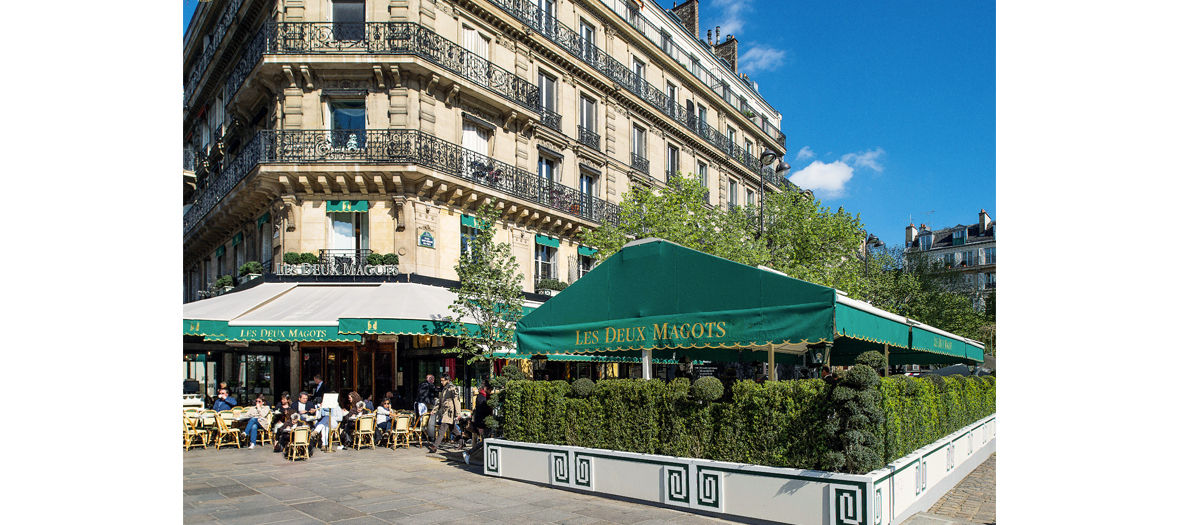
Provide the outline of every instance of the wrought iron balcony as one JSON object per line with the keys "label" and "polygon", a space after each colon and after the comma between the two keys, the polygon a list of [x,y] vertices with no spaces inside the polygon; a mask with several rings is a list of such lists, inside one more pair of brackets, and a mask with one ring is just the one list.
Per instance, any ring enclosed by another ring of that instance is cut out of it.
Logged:
{"label": "wrought iron balcony", "polygon": [[264,150],[271,146],[267,143],[267,138],[260,133],[249,141],[226,167],[219,176],[212,180],[194,200],[193,204],[184,215],[183,224],[184,234],[188,234],[208,213],[217,204],[258,165],[263,155]]}
{"label": "wrought iron balcony", "polygon": [[190,71],[184,86],[183,100],[187,105],[205,73],[230,26],[234,21],[243,0],[233,0],[222,13],[217,25],[209,35],[211,41],[203,50],[199,58]]}
{"label": "wrought iron balcony", "polygon": [[558,114],[548,109],[543,108],[539,109],[540,115],[540,124],[560,133],[561,131],[561,115]]}
{"label": "wrought iron balcony", "polygon": [[529,3],[518,0],[491,0],[507,13],[575,56],[668,116],[693,131],[755,173],[760,169],[757,159],[745,154],[722,134],[706,124],[693,126],[689,124],[690,115],[684,107],[669,99],[666,93],[647,82],[628,67],[585,40],[575,31],[539,9],[535,3]]}
{"label": "wrought iron balcony", "polygon": [[343,273],[345,267],[352,266],[364,266],[368,265],[367,258],[373,252],[368,249],[321,249],[319,252],[319,264],[324,265],[330,265],[339,273]]}
{"label": "wrought iron balcony", "polygon": [[535,111],[541,111],[538,87],[417,23],[402,22],[331,23],[327,22],[269,22],[257,33],[227,81],[227,92],[234,95],[264,55],[307,54],[350,55],[408,55],[420,57],[475,83],[513,102]]}
{"label": "wrought iron balcony", "polygon": [[632,153],[631,158],[631,167],[636,170],[646,175],[649,175],[649,160],[635,153]]}
{"label": "wrought iron balcony", "polygon": [[580,143],[596,150],[600,150],[600,136],[589,129],[582,126],[578,126],[578,136],[577,141]]}

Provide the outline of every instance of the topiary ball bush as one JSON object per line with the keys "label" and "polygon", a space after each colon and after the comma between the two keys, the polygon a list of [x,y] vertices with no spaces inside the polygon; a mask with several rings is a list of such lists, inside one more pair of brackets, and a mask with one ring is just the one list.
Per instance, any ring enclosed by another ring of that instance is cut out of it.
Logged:
{"label": "topiary ball bush", "polygon": [[261,264],[256,261],[249,261],[239,267],[238,276],[241,277],[245,276],[249,274],[261,274],[263,269]]}
{"label": "topiary ball bush", "polygon": [[318,264],[320,261],[318,256],[309,252],[305,252],[300,255],[300,262],[308,264]]}
{"label": "topiary ball bush", "polygon": [[868,366],[863,364],[856,364],[848,373],[841,383],[846,383],[853,388],[860,389],[873,388],[879,383],[880,379],[876,372]]}
{"label": "topiary ball bush", "polygon": [[229,286],[233,286],[233,278],[229,275],[223,275],[217,279],[215,283],[215,287],[220,288]]}
{"label": "topiary ball bush", "polygon": [[502,369],[500,375],[507,380],[526,380],[527,378],[518,365],[512,364],[507,364]]}
{"label": "topiary ball bush", "polygon": [[695,399],[707,402],[711,402],[721,398],[724,394],[724,387],[719,379],[712,377],[703,377],[696,380],[691,387],[691,394]]}
{"label": "topiary ball bush", "polygon": [[382,263],[386,265],[395,265],[399,264],[399,258],[398,254],[394,253],[385,254],[382,259]]}
{"label": "topiary ball bush", "polygon": [[588,378],[579,378],[573,382],[572,387],[574,395],[580,398],[585,398],[590,396],[593,392],[596,384]]}
{"label": "topiary ball bush", "polygon": [[366,258],[366,264],[373,266],[377,265],[381,265],[383,260],[383,255],[376,253],[370,253]]}
{"label": "topiary ball bush", "polygon": [[301,254],[294,252],[287,252],[283,254],[283,263],[292,265],[301,264],[302,260],[301,258]]}
{"label": "topiary ball bush", "polygon": [[868,351],[860,354],[856,359],[856,364],[863,364],[874,370],[880,369],[886,367],[886,361],[884,355],[876,351]]}

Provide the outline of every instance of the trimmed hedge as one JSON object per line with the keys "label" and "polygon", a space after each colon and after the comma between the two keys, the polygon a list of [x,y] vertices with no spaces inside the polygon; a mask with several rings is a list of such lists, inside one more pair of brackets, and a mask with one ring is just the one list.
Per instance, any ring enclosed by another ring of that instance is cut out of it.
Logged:
{"label": "trimmed hedge", "polygon": [[[873,455],[844,468],[857,468],[861,474],[880,467],[995,411],[995,381],[947,377],[940,390],[931,379],[885,378],[857,396],[884,406],[884,421],[864,429],[863,412],[847,413],[833,397],[833,388],[820,379],[757,383],[747,380],[732,383],[729,399],[709,402],[697,398],[687,378],[678,378],[672,381],[619,379],[598,381],[587,397],[577,397],[569,383],[562,381],[509,381],[504,391],[503,438],[515,441],[566,445],[793,468],[821,469],[834,453],[842,453],[842,441],[828,434],[834,429],[857,428],[870,435],[855,439],[861,443],[875,443]],[[858,418],[851,426],[845,420]]]}

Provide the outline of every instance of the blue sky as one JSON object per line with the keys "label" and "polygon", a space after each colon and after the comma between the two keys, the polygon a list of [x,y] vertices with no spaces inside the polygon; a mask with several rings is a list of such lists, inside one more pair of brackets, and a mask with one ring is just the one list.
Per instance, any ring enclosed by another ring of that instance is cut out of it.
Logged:
{"label": "blue sky", "polygon": [[[761,95],[781,113],[793,182],[813,190],[824,204],[860,214],[867,230],[891,246],[903,242],[905,225],[926,223],[935,228],[974,223],[982,207],[996,220],[996,67],[995,3],[988,2],[917,1],[852,3],[755,0],[701,0],[701,30],[721,26],[722,35],[733,34],[739,41],[739,71],[749,74],[759,85]],[[185,0],[184,27],[198,1]],[[671,8],[671,0],[662,0],[662,7]]]}

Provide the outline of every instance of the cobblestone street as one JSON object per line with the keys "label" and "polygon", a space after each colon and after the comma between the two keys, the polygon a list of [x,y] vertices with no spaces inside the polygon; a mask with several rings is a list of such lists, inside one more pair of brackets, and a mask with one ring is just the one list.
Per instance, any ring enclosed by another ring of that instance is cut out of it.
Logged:
{"label": "cobblestone street", "polygon": [[992,455],[924,513],[920,513],[905,521],[905,525],[933,525],[953,523],[963,523],[996,524],[996,453]]}

